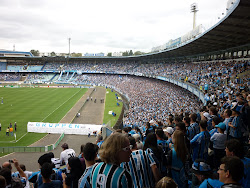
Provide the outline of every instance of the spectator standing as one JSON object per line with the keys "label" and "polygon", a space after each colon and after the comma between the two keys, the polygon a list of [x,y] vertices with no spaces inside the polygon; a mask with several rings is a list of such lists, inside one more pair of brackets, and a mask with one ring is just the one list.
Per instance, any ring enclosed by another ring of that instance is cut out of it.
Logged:
{"label": "spectator standing", "polygon": [[156,163],[158,168],[160,171],[160,173],[164,174],[166,173],[165,156],[163,150],[160,146],[157,145],[157,138],[155,133],[149,133],[146,138],[143,148],[143,150],[147,152],[148,153],[152,153],[153,158]]}
{"label": "spectator standing", "polygon": [[91,177],[91,183],[92,187],[98,187],[100,186],[108,188],[119,188],[117,187],[129,188],[133,187],[133,184],[131,175],[123,168],[118,166],[123,162],[129,162],[130,158],[131,151],[130,147],[130,143],[127,137],[124,135],[120,133],[114,133],[107,138],[102,145],[99,151],[99,153],[100,157],[103,162],[94,165],[92,170]]}
{"label": "spectator standing", "polygon": [[86,168],[83,174],[79,180],[78,187],[81,188],[91,188],[90,177],[92,170],[93,167],[96,162],[97,154],[99,148],[98,147],[98,146],[92,143],[87,143],[83,149],[83,154],[86,166]]}
{"label": "spectator standing", "polygon": [[9,128],[10,135],[13,136],[13,128],[11,128],[13,127]]}
{"label": "spectator standing", "polygon": [[225,145],[226,147],[225,152],[226,150],[226,156],[234,156],[239,157],[244,164],[244,176],[240,182],[243,187],[246,188],[250,185],[250,158],[244,157],[244,148],[240,141],[235,139],[230,139],[232,140],[228,140]]}
{"label": "spectator standing", "polygon": [[219,167],[221,158],[223,158],[225,155],[225,143],[227,138],[226,134],[224,134],[226,127],[225,123],[222,122],[217,125],[215,125],[215,129],[216,127],[218,132],[213,135],[210,139],[213,144],[213,149],[214,153],[213,162],[215,168],[217,169]]}
{"label": "spectator standing", "polygon": [[6,188],[5,187],[7,186],[6,179],[5,180],[4,176],[0,175],[0,187]]}
{"label": "spectator standing", "polygon": [[226,157],[222,158],[220,168],[219,166],[218,172],[219,176],[219,180],[224,183],[221,187],[222,188],[242,188],[242,187],[239,183],[239,181],[243,178],[244,174],[244,165],[242,161],[237,157],[231,156],[233,157]]}
{"label": "spectator standing", "polygon": [[157,142],[158,146],[160,146],[163,150],[164,153],[168,151],[168,145],[167,140],[164,139],[165,134],[164,133],[163,129],[161,128],[157,128],[156,131]]}
{"label": "spectator standing", "polygon": [[9,128],[9,126],[6,130],[6,136],[9,136],[9,130],[10,132]]}
{"label": "spectator standing", "polygon": [[232,111],[232,117],[229,123],[228,124],[229,127],[228,132],[228,139],[232,139],[234,138],[239,140],[242,141],[243,136],[242,129],[241,129],[243,125],[243,122],[241,118],[240,117],[240,110],[237,104],[237,102],[233,102],[232,105],[233,105],[231,109]]}
{"label": "spectator standing", "polygon": [[187,130],[187,135],[190,141],[192,140],[194,136],[196,136],[199,132],[200,134],[200,131],[199,124],[196,122],[197,116],[195,113],[191,113],[189,117],[190,117],[190,125]]}
{"label": "spectator standing", "polygon": [[129,162],[125,162],[121,164],[121,167],[123,167],[128,171],[129,171],[132,176],[133,183],[135,188],[144,187],[154,187],[156,181],[156,183],[159,181],[160,177],[160,173],[154,160],[152,153],[148,153],[142,150],[138,150],[136,142],[134,138],[130,136],[129,138],[130,144],[132,147],[132,153],[130,157],[130,161]]}
{"label": "spectator standing", "polygon": [[168,165],[167,165],[170,169],[170,175],[178,185],[178,187],[181,187],[186,188],[188,184],[187,179],[187,174],[185,168],[185,164],[187,160],[188,156],[188,150],[186,146],[185,141],[184,135],[182,131],[176,130],[173,134],[173,146],[169,152],[168,155],[167,161]]}
{"label": "spectator standing", "polygon": [[157,183],[155,188],[178,188],[177,184],[175,182],[172,178],[168,177],[164,177]]}
{"label": "spectator standing", "polygon": [[54,188],[54,187],[58,188],[62,188],[62,184],[60,180],[51,180],[51,176],[53,172],[53,168],[51,163],[46,162],[42,165],[41,169],[42,181],[43,183],[37,187],[40,188],[48,188],[52,187]]}
{"label": "spectator standing", "polygon": [[205,120],[201,120],[199,124],[200,128],[200,133],[195,136],[190,142],[191,147],[192,151],[192,155],[193,163],[196,159],[200,158],[201,159],[207,160],[208,156],[208,150],[210,139],[210,135],[206,128],[207,128],[207,121]]}
{"label": "spectator standing", "polygon": [[80,178],[83,173],[84,170],[79,158],[77,157],[70,157],[68,160],[67,169],[71,172],[66,175],[65,173],[62,174],[63,180],[63,187],[66,188],[78,188],[78,182]]}
{"label": "spectator standing", "polygon": [[199,187],[202,188],[206,188],[210,187],[211,188],[215,187],[217,188],[224,184],[223,183],[216,179],[212,179],[212,172],[213,172],[209,165],[207,164],[205,160],[201,159],[196,159],[192,166],[191,172],[196,176],[199,181]]}
{"label": "spectator standing", "polygon": [[62,165],[66,164],[67,166],[68,160],[70,157],[75,157],[76,155],[75,151],[72,149],[70,149],[67,143],[63,143],[65,144],[61,144],[63,145],[61,146],[63,150],[60,155],[60,161],[61,165]]}

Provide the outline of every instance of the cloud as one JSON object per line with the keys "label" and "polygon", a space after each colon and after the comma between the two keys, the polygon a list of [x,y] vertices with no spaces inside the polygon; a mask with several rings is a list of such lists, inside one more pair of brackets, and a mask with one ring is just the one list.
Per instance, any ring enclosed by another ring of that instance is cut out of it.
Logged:
{"label": "cloud", "polygon": [[[192,15],[190,12],[190,6],[194,0],[180,0],[176,1],[156,0],[158,1],[140,0],[136,1],[128,0],[123,2],[112,0],[103,1],[99,0],[86,1],[74,0],[55,0],[51,1],[47,0],[0,0],[0,38],[1,44],[0,48],[10,49],[15,43],[19,50],[28,51],[31,49],[37,49],[40,51],[48,52],[52,51],[59,52],[68,52],[68,38],[71,37],[72,51],[84,53],[92,51],[93,53],[102,51],[103,52],[128,50],[130,49],[143,51],[149,50],[154,46],[162,45],[169,40],[182,36],[192,29]],[[226,0],[219,1],[215,0],[206,1],[202,0],[197,0],[199,11],[197,14],[197,23],[207,24],[211,22],[212,15],[215,19],[219,13],[221,14],[222,8],[226,6]]]}

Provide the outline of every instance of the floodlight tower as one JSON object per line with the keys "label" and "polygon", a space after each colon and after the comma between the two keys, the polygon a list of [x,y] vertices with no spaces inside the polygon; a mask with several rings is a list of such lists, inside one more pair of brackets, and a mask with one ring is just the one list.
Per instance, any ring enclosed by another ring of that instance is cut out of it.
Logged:
{"label": "floodlight tower", "polygon": [[191,12],[195,13],[194,14],[193,19],[193,30],[196,26],[196,12],[198,12],[197,5],[198,4],[195,3],[191,4]]}
{"label": "floodlight tower", "polygon": [[68,38],[69,42],[69,58],[70,56],[70,42],[71,38]]}

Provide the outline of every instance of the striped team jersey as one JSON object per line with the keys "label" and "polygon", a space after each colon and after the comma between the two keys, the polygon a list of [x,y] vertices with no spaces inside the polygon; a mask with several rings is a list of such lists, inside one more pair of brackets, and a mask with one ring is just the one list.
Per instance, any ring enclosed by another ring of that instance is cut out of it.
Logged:
{"label": "striped team jersey", "polygon": [[91,175],[90,180],[92,187],[93,188],[116,188],[120,187],[125,188],[133,188],[133,184],[131,175],[123,168],[113,164],[109,164],[102,162],[94,165],[92,171]]}
{"label": "striped team jersey", "polygon": [[92,171],[93,165],[85,169],[84,173],[83,174],[79,180],[78,187],[81,188],[91,188],[90,180],[90,176]]}
{"label": "striped team jersey", "polygon": [[147,153],[146,151],[140,150],[136,150],[131,153],[130,160],[129,162],[125,162],[121,163],[121,167],[125,168],[128,172],[129,171],[132,177],[133,183],[135,188],[150,187],[154,187],[154,183],[153,174],[151,168],[152,165],[156,164],[153,158],[152,153]]}
{"label": "striped team jersey", "polygon": [[217,128],[213,128],[215,129],[210,130],[209,133],[211,137],[216,133],[218,133],[218,132]]}
{"label": "striped team jersey", "polygon": [[243,122],[242,121],[239,116],[236,116],[232,118],[232,125],[236,128],[229,127],[229,135],[235,138],[240,138],[244,135],[243,134],[241,131],[241,127]]}
{"label": "striped team jersey", "polygon": [[198,123],[196,122],[187,127],[187,133],[186,133],[188,138],[190,139],[188,140],[192,140],[194,137],[195,136],[199,133],[200,133],[200,129]]}
{"label": "striped team jersey", "polygon": [[206,160],[207,160],[208,154],[208,150],[210,139],[210,135],[208,131],[203,131],[197,135],[191,140],[190,144],[193,152],[192,153],[192,157],[193,161],[194,161],[199,158]]}

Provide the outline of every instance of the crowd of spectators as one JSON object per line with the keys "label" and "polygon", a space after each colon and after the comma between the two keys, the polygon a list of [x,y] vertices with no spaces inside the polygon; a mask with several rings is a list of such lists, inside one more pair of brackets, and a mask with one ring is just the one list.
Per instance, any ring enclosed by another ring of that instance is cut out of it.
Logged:
{"label": "crowd of spectators", "polygon": [[0,76],[0,80],[7,81],[19,81],[21,76],[21,74],[19,73],[1,73]]}
{"label": "crowd of spectators", "polygon": [[153,119],[166,123],[167,118],[169,113],[175,114],[181,112],[181,110],[195,112],[201,107],[198,98],[189,92],[184,90],[177,86],[167,83],[167,82],[144,78],[131,76],[106,75],[91,74],[87,75],[79,75],[77,79],[83,83],[87,84],[102,85],[108,85],[112,86],[128,96],[129,100],[129,111],[127,116],[125,119],[124,124],[129,125],[143,125],[144,122],[149,121]]}
{"label": "crowd of spectators", "polygon": [[[69,147],[67,143],[62,144],[62,150],[60,157],[56,158],[52,152],[46,153],[39,157],[38,162],[40,169],[35,172],[26,171],[25,165],[19,164],[17,158],[3,163],[0,170],[0,183],[2,187],[29,187],[29,186],[41,188],[48,187],[78,188],[91,187],[107,187],[111,188],[120,187],[154,187],[158,188],[175,187],[173,188],[181,187],[185,188],[189,187],[230,188],[245,188],[249,187],[250,181],[250,167],[249,132],[244,135],[242,127],[248,127],[244,132],[249,130],[249,124],[250,102],[250,95],[245,99],[243,95],[238,95],[233,99],[229,99],[223,107],[223,111],[219,112],[219,108],[209,104],[201,109],[199,113],[181,112],[174,115],[169,114],[167,119],[170,120],[166,124],[158,121],[152,120],[144,122],[144,125],[135,127],[129,126],[116,130],[104,140],[100,132],[97,136],[96,143],[89,143],[80,146],[80,154],[77,158],[75,151]],[[17,171],[12,170],[12,162]]]}
{"label": "crowd of spectators", "polygon": [[[187,82],[201,88],[204,92],[208,90],[208,88],[212,89],[216,88],[218,90],[223,88],[221,87],[226,85],[228,89],[236,87],[250,87],[249,75],[246,75],[245,78],[239,78],[237,75],[249,69],[250,65],[250,60],[225,60],[223,61],[209,61],[196,63],[194,62],[139,62],[135,63],[129,62],[92,62],[58,63],[47,63],[43,70],[58,70],[73,71],[90,72],[113,73],[123,73],[136,75],[159,76],[163,76],[174,79]],[[79,83],[79,80],[76,82]]]}
{"label": "crowd of spectators", "polygon": [[[116,71],[126,71],[133,74],[140,73],[147,75],[160,75],[182,80],[202,87],[206,95],[206,104],[201,104],[197,97],[177,86],[159,80],[125,75],[89,74],[77,74],[75,78],[76,83],[112,86],[129,97],[129,110],[124,122],[123,130],[117,130],[104,141],[99,135],[97,145],[89,143],[81,147],[81,154],[77,158],[75,152],[68,148],[67,144],[62,145],[63,150],[59,160],[55,159],[52,153],[47,153],[38,159],[41,169],[31,175],[20,168],[17,159],[13,160],[18,173],[11,173],[11,162],[3,163],[0,173],[1,184],[11,187],[15,182],[27,186],[27,182],[38,187],[48,187],[50,183],[58,187],[171,187],[228,187],[245,188],[249,187],[250,181],[249,137],[250,113],[249,76],[237,77],[238,74],[249,70],[249,61],[229,61],[225,63],[213,62],[195,64],[191,63],[184,63],[164,65],[160,63],[152,64],[129,65],[130,67],[118,62]],[[104,71],[110,71],[114,69],[113,64],[100,64],[86,63],[86,67],[79,70]],[[64,68],[68,65],[57,64],[57,68]],[[79,68],[79,64],[75,63],[73,68]],[[59,161],[59,167],[54,166]]]}

